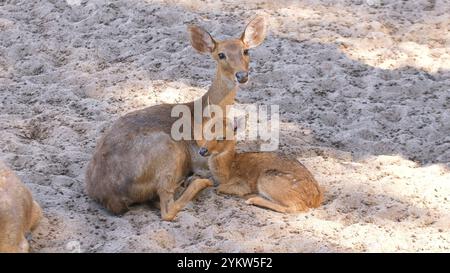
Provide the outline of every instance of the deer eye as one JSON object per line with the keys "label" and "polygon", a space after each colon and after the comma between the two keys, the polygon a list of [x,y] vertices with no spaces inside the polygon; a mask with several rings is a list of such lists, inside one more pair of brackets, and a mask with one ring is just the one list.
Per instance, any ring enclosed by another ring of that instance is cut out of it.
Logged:
{"label": "deer eye", "polygon": [[243,52],[244,55],[249,55],[249,50],[247,49],[246,48]]}
{"label": "deer eye", "polygon": [[224,53],[219,53],[218,55],[219,59],[225,59],[226,57]]}

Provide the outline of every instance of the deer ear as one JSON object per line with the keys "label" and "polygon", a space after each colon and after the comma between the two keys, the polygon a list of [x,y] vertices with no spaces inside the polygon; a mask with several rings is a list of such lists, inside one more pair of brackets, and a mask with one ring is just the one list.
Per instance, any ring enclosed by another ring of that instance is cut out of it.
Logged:
{"label": "deer ear", "polygon": [[190,38],[191,45],[198,51],[201,53],[211,53],[213,52],[216,45],[216,43],[212,37],[208,32],[201,28],[197,26],[191,25],[192,26],[188,26],[188,30]]}
{"label": "deer ear", "polygon": [[266,18],[262,16],[257,16],[249,22],[244,31],[241,37],[241,39],[248,48],[252,48],[257,46],[261,44],[264,40],[267,32]]}

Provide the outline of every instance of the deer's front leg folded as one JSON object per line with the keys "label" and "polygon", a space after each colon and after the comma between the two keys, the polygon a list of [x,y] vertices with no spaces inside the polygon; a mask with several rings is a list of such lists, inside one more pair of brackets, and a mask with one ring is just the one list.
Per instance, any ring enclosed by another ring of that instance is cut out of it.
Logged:
{"label": "deer's front leg folded", "polygon": [[244,196],[252,193],[252,191],[248,183],[237,178],[232,178],[226,183],[221,183],[218,188],[217,191],[219,193],[234,195],[237,195],[242,197]]}
{"label": "deer's front leg folded", "polygon": [[161,212],[162,220],[169,221],[173,220],[180,210],[184,208],[187,204],[189,202],[194,199],[197,194],[204,189],[213,185],[212,181],[208,179],[196,179],[191,183],[190,183],[186,189],[177,200],[174,201],[174,193],[172,192],[163,191],[159,192],[160,200]]}

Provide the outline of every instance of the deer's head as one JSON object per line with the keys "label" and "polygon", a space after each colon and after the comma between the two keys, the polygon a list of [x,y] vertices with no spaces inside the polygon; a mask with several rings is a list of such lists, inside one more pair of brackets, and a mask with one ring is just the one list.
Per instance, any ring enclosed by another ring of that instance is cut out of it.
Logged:
{"label": "deer's head", "polygon": [[226,118],[218,117],[212,118],[204,118],[203,121],[204,128],[203,129],[203,137],[196,141],[199,148],[198,153],[202,156],[207,156],[220,153],[234,151],[236,143],[236,137],[235,139],[236,129],[234,123],[230,121]]}
{"label": "deer's head", "polygon": [[201,53],[206,53],[211,55],[218,65],[218,72],[224,77],[231,81],[235,81],[242,84],[248,82],[248,75],[250,58],[249,49],[256,47],[262,43],[266,35],[266,30],[267,30],[265,17],[257,16],[247,25],[240,38],[220,41],[216,40],[206,31],[200,27],[196,26],[189,26],[188,29],[192,46]]}

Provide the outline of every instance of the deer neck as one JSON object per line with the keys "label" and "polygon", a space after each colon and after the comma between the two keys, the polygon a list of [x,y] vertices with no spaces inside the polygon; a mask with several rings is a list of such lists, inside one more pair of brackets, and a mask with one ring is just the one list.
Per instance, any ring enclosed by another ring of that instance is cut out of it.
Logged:
{"label": "deer neck", "polygon": [[225,113],[226,107],[228,105],[233,105],[235,101],[235,98],[238,87],[236,81],[231,81],[227,78],[223,76],[222,70],[217,69],[215,77],[210,87],[206,93],[202,97],[202,103],[203,109],[208,105],[217,105],[221,107],[223,112]]}
{"label": "deer neck", "polygon": [[[203,132],[203,123],[202,118],[204,109],[209,105],[215,105],[220,106],[225,117],[226,113],[226,105],[234,105],[238,85],[235,81],[231,81],[225,77],[220,69],[216,69],[216,75],[210,87],[206,93],[199,99],[193,102],[187,103],[191,109],[191,117],[193,121],[194,131]],[[202,106],[200,110],[197,106],[200,101]]]}
{"label": "deer neck", "polygon": [[233,144],[232,148],[230,147],[225,151],[219,154],[215,154],[210,156],[208,162],[209,168],[215,180],[221,184],[227,184],[233,171],[232,169],[233,163],[236,157],[235,148]]}

